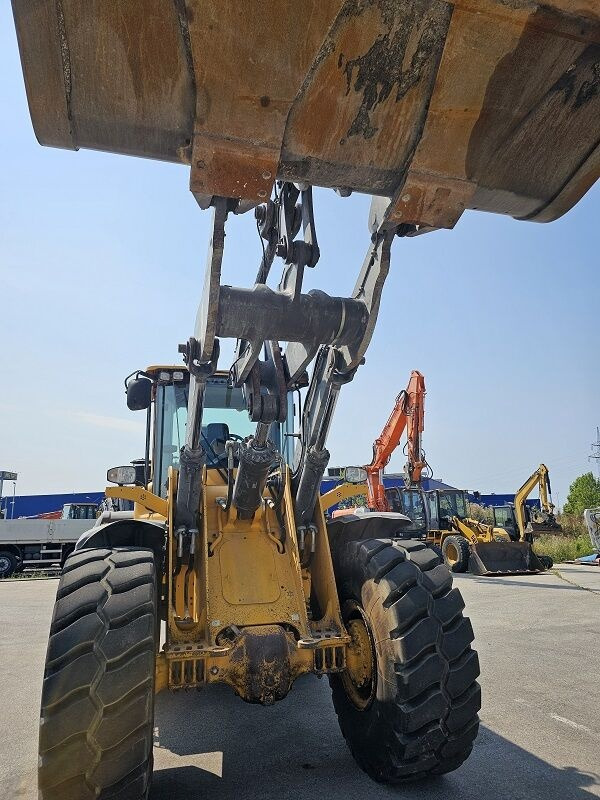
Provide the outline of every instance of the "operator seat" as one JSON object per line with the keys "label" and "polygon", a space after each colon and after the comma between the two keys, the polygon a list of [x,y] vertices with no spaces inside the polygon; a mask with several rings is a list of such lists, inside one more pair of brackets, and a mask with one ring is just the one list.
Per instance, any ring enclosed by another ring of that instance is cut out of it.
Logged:
{"label": "operator seat", "polygon": [[[218,466],[220,461],[225,458],[225,442],[229,439],[230,433],[228,425],[224,423],[209,423],[205,426],[202,426],[203,442],[207,451],[206,455],[207,459],[207,466]],[[209,448],[206,443],[211,446]],[[211,451],[211,447],[214,452]]]}

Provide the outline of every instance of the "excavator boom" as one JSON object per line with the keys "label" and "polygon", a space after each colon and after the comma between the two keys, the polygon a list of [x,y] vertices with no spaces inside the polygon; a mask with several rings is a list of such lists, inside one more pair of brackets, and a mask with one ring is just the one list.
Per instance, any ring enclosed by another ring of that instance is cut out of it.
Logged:
{"label": "excavator boom", "polygon": [[[528,534],[534,530],[538,532],[558,532],[562,529],[554,517],[554,506],[551,501],[551,488],[548,468],[544,464],[540,465],[516,492],[514,504],[515,518],[520,540],[525,541]],[[533,519],[528,523],[526,515],[526,500],[536,486],[538,486],[541,512],[538,519]]]}
{"label": "excavator boom", "polygon": [[425,380],[420,372],[413,370],[407,387],[397,396],[394,408],[379,437],[375,441],[373,447],[373,458],[370,464],[366,466],[368,494],[367,502],[370,509],[381,511],[390,511],[383,484],[383,471],[399,443],[405,428],[408,434],[407,461],[405,469],[405,481],[409,486],[420,482],[422,472],[426,465],[421,446],[421,437],[424,427],[424,412]]}

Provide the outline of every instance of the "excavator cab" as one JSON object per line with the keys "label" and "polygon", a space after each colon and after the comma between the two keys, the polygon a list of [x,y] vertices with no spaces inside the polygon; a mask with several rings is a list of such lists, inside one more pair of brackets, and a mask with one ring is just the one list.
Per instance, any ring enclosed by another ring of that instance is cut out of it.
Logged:
{"label": "excavator cab", "polygon": [[427,531],[427,517],[425,505],[424,493],[419,488],[391,487],[385,490],[385,495],[391,512],[401,513],[407,516],[411,522],[402,529],[402,535],[408,538],[425,538]]}

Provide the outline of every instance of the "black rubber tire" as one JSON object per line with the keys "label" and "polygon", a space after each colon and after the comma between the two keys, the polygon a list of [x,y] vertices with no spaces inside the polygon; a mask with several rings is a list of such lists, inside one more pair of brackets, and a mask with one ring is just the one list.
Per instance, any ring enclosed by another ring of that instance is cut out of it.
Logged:
{"label": "black rubber tire", "polygon": [[537,556],[542,565],[545,570],[549,570],[553,568],[554,564],[552,557],[548,555],[541,555],[537,554]]}
{"label": "black rubber tire", "polygon": [[42,694],[39,745],[39,800],[146,800],[152,776],[155,656],[158,648],[157,583],[153,552],[149,549],[118,548],[76,551],[67,559],[59,585],[51,624]]}
{"label": "black rubber tire", "polygon": [[437,555],[422,542],[371,539],[350,542],[334,555],[334,566],[342,608],[358,602],[368,619],[377,667],[376,683],[370,705],[360,711],[350,698],[340,675],[330,675],[334,705],[342,732],[357,763],[374,780],[393,784],[435,776],[457,769],[470,754],[479,726],[480,688],[476,680],[479,673],[478,657],[470,645],[474,637],[470,621],[462,615],[464,604],[458,589],[452,587],[452,576]]}
{"label": "black rubber tire", "polygon": [[8,551],[0,551],[0,579],[11,577],[17,570],[17,559],[15,555]]}
{"label": "black rubber tire", "polygon": [[74,546],[70,546],[70,547],[65,548],[61,560],[61,569],[64,569],[67,560],[74,551]]}
{"label": "black rubber tire", "polygon": [[[453,535],[445,538],[442,544],[442,548],[443,560],[450,571],[456,573],[463,573],[468,571],[470,554],[470,547],[466,538],[460,535]],[[450,562],[447,552],[450,544],[457,550],[458,558],[454,564]]]}
{"label": "black rubber tire", "polygon": [[428,543],[427,545],[439,558],[441,563],[445,560],[444,559],[441,547],[436,544],[434,544]]}

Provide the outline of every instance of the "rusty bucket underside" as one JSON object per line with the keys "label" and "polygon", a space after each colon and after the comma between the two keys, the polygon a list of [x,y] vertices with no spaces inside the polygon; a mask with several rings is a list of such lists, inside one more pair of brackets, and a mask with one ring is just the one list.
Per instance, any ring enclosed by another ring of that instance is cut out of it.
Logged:
{"label": "rusty bucket underside", "polygon": [[452,227],[467,207],[541,221],[553,220],[574,205],[600,174],[600,13],[598,0],[548,0],[543,4],[526,0],[390,0],[243,0],[12,0],[30,108],[39,142],[63,148],[90,148],[191,164],[191,189],[203,205],[214,195],[242,198],[252,204],[264,202],[277,178],[392,197],[393,220],[431,228]]}

